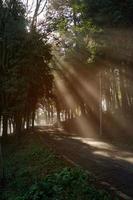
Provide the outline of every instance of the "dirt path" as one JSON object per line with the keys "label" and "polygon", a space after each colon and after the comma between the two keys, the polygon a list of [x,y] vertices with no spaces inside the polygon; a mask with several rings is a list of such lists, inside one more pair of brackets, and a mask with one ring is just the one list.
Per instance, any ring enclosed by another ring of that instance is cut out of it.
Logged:
{"label": "dirt path", "polygon": [[41,128],[37,128],[37,132],[41,133],[41,139],[58,153],[66,157],[78,165],[79,165],[96,175],[99,180],[101,181],[108,182],[119,190],[131,197],[132,197],[133,200],[133,152],[126,151],[121,149],[118,147],[98,139],[89,138],[85,138],[80,136],[66,133],[64,131],[55,129],[47,128],[48,129]]}

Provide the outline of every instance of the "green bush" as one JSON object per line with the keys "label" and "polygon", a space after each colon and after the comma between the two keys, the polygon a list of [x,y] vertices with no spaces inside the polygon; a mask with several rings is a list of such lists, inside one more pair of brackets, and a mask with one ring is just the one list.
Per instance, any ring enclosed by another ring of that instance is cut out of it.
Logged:
{"label": "green bush", "polygon": [[80,169],[76,168],[77,169],[72,169],[64,168],[61,172],[53,174],[54,175],[47,176],[44,180],[33,185],[26,194],[21,200],[111,200],[111,196],[107,193],[105,191],[97,190],[93,185],[93,183],[92,176],[89,176],[89,174]]}
{"label": "green bush", "polygon": [[[40,141],[36,135],[31,136],[25,135],[27,136],[23,137],[21,142],[19,145],[12,143],[8,145],[6,149],[7,153],[6,154],[5,165],[6,183],[5,187],[0,192],[0,200],[111,200],[110,195],[104,191],[99,190],[95,187],[97,182],[92,175],[78,168],[73,168],[68,163],[63,160],[59,159],[54,153],[45,147]],[[114,197],[111,199],[116,200]],[[71,167],[70,169],[67,167]]]}

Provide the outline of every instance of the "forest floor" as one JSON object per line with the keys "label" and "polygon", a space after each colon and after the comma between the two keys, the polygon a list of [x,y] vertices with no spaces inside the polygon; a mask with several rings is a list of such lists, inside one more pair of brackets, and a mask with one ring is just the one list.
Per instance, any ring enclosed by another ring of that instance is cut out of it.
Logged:
{"label": "forest floor", "polygon": [[7,139],[6,144],[4,144],[4,150],[3,154],[4,162],[4,171],[6,179],[5,179],[4,183],[0,189],[0,200],[18,200],[22,199],[20,197],[24,195],[30,188],[35,182],[40,181],[45,177],[62,169],[67,166],[69,167],[70,165],[69,163],[55,155],[52,150],[51,150],[42,144],[39,137],[36,135],[26,134],[21,137],[20,136],[19,140],[14,136],[9,136]]}
{"label": "forest floor", "polygon": [[[82,195],[82,192],[88,191],[87,195],[91,198],[77,197],[81,200],[89,199],[102,200],[113,200],[124,199],[122,198],[117,198],[116,192],[109,189],[108,186],[104,186],[100,184],[92,173],[88,173],[84,170],[78,171],[81,169],[74,164],[76,158],[80,158],[82,152],[80,152],[80,156],[78,151],[79,146],[72,142],[69,142],[69,140],[75,140],[71,139],[61,132],[57,130],[53,130],[41,128],[37,128],[35,132],[30,131],[26,134],[22,134],[20,138],[16,138],[15,136],[9,136],[4,144],[4,153],[3,151],[4,165],[5,179],[4,183],[0,185],[0,200],[45,200],[43,199],[53,200],[57,199],[61,200],[63,199],[62,195],[66,195],[64,199],[70,200],[74,199],[74,200],[78,199],[75,197],[71,198],[71,194],[69,194],[69,190],[72,195]],[[84,173],[87,173],[87,184],[84,181]],[[82,155],[87,162],[86,154]],[[74,162],[72,162],[69,158],[73,158]],[[65,155],[71,155],[72,156],[65,157]]]}
{"label": "forest floor", "polygon": [[59,129],[48,127],[38,127],[35,132],[38,133],[43,143],[48,145],[51,148],[55,150],[58,154],[62,156],[67,160],[71,162],[72,164],[80,166],[87,170],[88,170],[94,174],[100,182],[108,183],[119,191],[129,196],[133,199],[133,151],[132,146],[130,146],[118,143],[112,143],[108,141],[100,139],[83,137],[84,136],[69,133],[69,134],[61,129]]}

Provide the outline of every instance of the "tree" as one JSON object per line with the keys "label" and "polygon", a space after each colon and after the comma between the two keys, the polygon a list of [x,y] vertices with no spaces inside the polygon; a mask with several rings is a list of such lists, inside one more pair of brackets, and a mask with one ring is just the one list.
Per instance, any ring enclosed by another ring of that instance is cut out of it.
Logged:
{"label": "tree", "polygon": [[48,89],[52,88],[52,82],[53,80],[51,72],[51,68],[49,66],[49,62],[51,58],[50,45],[47,44],[46,38],[42,32],[36,28],[29,31],[27,19],[25,17],[25,12],[24,5],[20,1],[14,0],[12,1],[2,2],[1,9],[0,23],[1,27],[1,43],[0,50],[1,54],[0,65],[1,73],[0,77],[1,87],[0,91],[1,97],[1,115],[3,118],[3,136],[7,135],[8,120],[11,118],[13,120],[14,126],[16,133],[20,133],[23,128],[26,120],[27,122],[27,127],[29,127],[29,119],[32,117],[33,118],[37,103],[40,97],[46,94]]}
{"label": "tree", "polygon": [[[88,108],[93,108],[94,115],[98,116],[104,115],[103,108],[103,101],[106,108],[106,114],[108,114],[113,123],[114,119],[118,122],[120,114],[123,116],[132,116],[132,90],[130,86],[132,83],[132,78],[128,76],[132,71],[132,62],[133,64],[132,56],[133,56],[132,40],[133,1],[125,1],[105,0],[101,1],[97,0],[85,0],[81,1],[79,0],[65,1],[66,2],[50,0],[50,9],[47,15],[49,21],[53,15],[55,20],[48,24],[48,31],[56,34],[51,34],[51,36],[55,42],[55,49],[64,55],[65,60],[76,72],[78,77],[78,70],[81,77],[81,70],[83,71],[88,67],[88,78],[86,78],[86,82],[93,79],[93,86],[94,93],[99,93],[100,98],[94,99],[91,93],[88,98],[81,98],[81,106],[84,111],[86,104]],[[101,114],[98,114],[99,108],[98,104],[100,104],[100,111],[102,110]],[[91,71],[92,76],[89,78],[89,71]],[[65,80],[71,82],[70,78]],[[64,71],[65,76],[68,73]]]}
{"label": "tree", "polygon": [[[5,151],[5,138],[7,137],[9,124],[13,126],[14,132],[18,137],[22,131],[25,127],[26,122],[28,130],[30,123],[31,118],[32,120],[32,126],[34,126],[35,111],[39,100],[42,96],[47,96],[52,87],[53,82],[53,78],[50,66],[49,65],[52,56],[51,53],[51,46],[47,43],[47,39],[41,30],[34,26],[35,22],[32,23],[32,29],[29,28],[31,24],[29,24],[25,14],[25,6],[21,1],[17,0],[10,0],[4,1],[0,1],[0,87],[0,117],[3,124],[3,131],[2,136],[0,153],[2,163],[2,167],[3,171],[1,179],[5,180],[3,156],[3,152]],[[37,12],[33,18],[33,22],[36,17]]]}

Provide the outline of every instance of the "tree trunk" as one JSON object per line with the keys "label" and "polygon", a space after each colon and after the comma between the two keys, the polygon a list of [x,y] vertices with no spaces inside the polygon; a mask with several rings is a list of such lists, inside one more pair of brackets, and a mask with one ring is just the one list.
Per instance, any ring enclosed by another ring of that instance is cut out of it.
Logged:
{"label": "tree trunk", "polygon": [[7,137],[8,131],[7,133],[8,127],[8,116],[5,114],[3,114],[3,131],[2,135],[3,137]]}
{"label": "tree trunk", "polygon": [[100,71],[99,78],[99,133],[101,137],[102,134],[102,78],[101,73]]}
{"label": "tree trunk", "polygon": [[29,130],[30,122],[30,116],[31,115],[27,114],[26,125],[26,129]]}
{"label": "tree trunk", "polygon": [[12,123],[10,118],[9,120],[9,129],[10,135],[12,132]]}
{"label": "tree trunk", "polygon": [[5,181],[5,175],[4,162],[3,148],[3,141],[2,143],[3,139],[2,137],[0,140],[0,186],[3,187],[4,187]]}
{"label": "tree trunk", "polygon": [[34,125],[35,119],[35,111],[33,111],[32,114],[32,129],[34,129],[34,127],[35,123]]}
{"label": "tree trunk", "polygon": [[16,132],[17,136],[20,136],[21,132],[22,122],[21,114],[19,112],[16,117]]}

